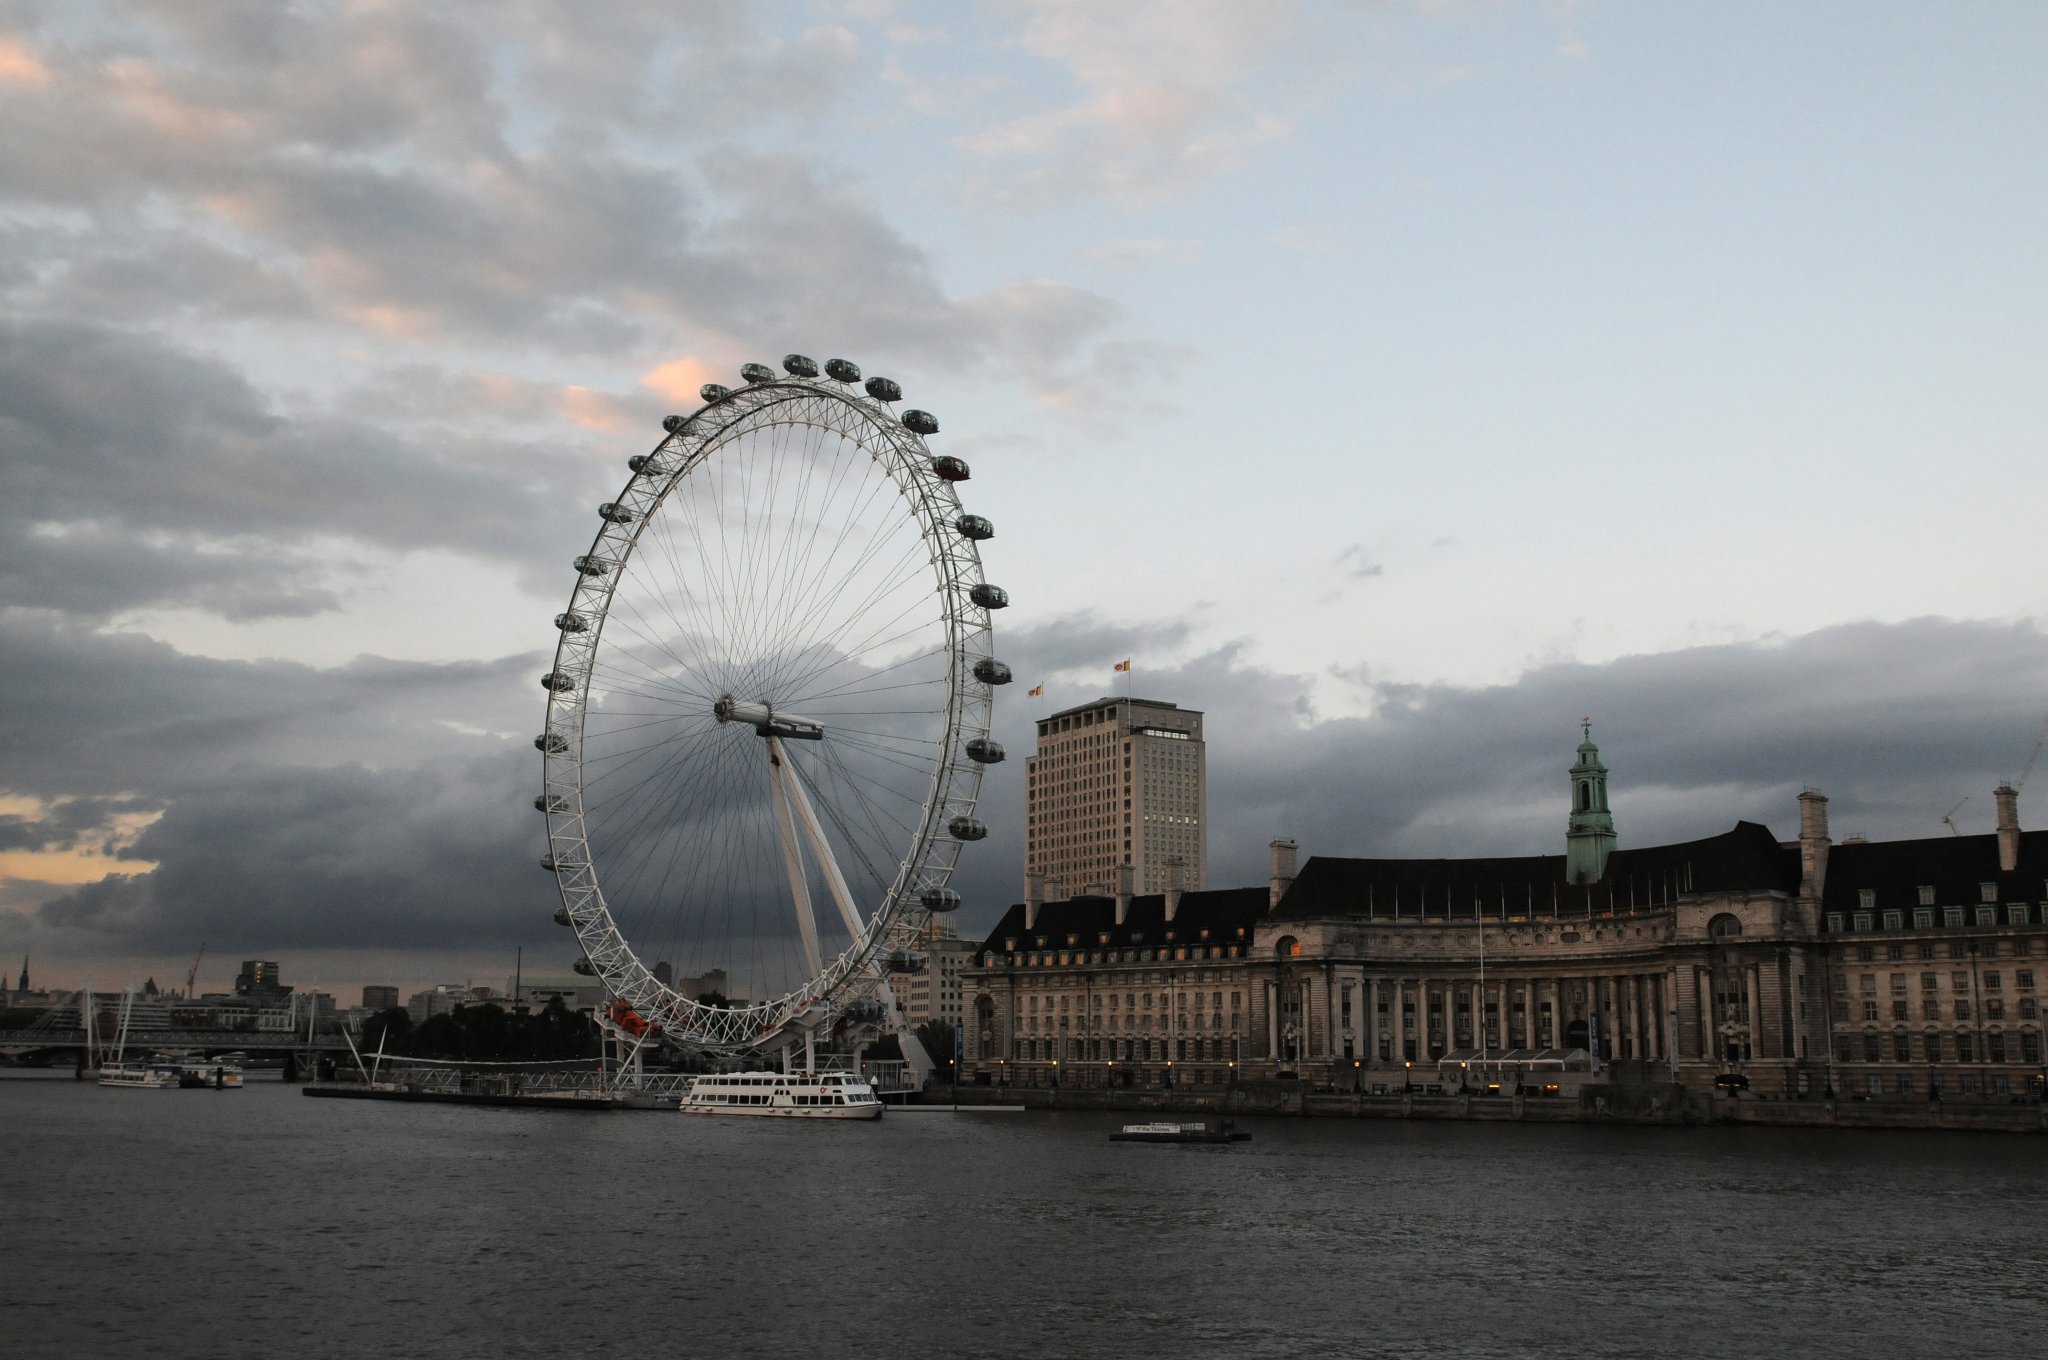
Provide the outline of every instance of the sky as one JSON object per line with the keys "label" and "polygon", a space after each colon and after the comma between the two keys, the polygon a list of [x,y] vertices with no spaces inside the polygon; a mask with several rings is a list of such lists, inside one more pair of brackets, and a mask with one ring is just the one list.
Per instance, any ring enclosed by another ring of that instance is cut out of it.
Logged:
{"label": "sky", "polygon": [[[2048,719],[2048,485],[2039,474],[2048,395],[2048,19],[2040,5],[1204,2],[336,3],[0,2],[0,674],[0,949],[50,985],[181,982],[202,943],[201,989],[225,987],[239,958],[277,958],[300,985],[502,980],[523,948],[529,972],[567,972],[534,796],[545,662],[594,514],[701,384],[795,351],[889,375],[943,423],[933,447],[972,462],[966,501],[997,525],[983,560],[1011,597],[996,644],[1019,678],[999,699],[997,736],[1028,752],[1032,717],[1120,688],[1208,713],[1211,883],[1261,882],[1268,839],[1294,835],[1307,856],[1557,853],[1581,714],[1596,724],[1624,845],[1710,836],[1747,817],[1789,835],[1801,788],[1829,794],[1837,833],[1897,839],[1990,829],[1992,786],[2026,771]],[[963,933],[983,931],[1021,891],[1021,760],[994,769],[982,806],[993,833],[962,862]]]}

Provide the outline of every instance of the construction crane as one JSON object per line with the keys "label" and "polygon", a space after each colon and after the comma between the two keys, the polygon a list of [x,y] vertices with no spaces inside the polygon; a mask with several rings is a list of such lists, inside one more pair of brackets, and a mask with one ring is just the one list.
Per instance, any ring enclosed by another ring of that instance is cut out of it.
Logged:
{"label": "construction crane", "polygon": [[187,1000],[196,999],[196,976],[205,952],[206,944],[202,941],[192,967],[188,969],[185,995]]}
{"label": "construction crane", "polygon": [[1959,836],[1962,834],[1954,819],[1954,815],[1965,804],[1969,801],[1969,797],[1965,796],[1940,819],[1942,823],[1948,827],[1953,835]]}

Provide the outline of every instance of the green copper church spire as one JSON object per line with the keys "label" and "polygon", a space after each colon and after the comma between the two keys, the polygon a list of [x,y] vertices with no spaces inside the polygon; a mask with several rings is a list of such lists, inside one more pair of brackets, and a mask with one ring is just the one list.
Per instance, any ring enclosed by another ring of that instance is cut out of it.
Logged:
{"label": "green copper church spire", "polygon": [[1601,762],[1597,746],[1590,737],[1590,717],[1582,718],[1583,741],[1578,748],[1578,760],[1570,770],[1573,804],[1568,827],[1566,877],[1571,884],[1589,884],[1601,880],[1616,838],[1608,802],[1607,769]]}

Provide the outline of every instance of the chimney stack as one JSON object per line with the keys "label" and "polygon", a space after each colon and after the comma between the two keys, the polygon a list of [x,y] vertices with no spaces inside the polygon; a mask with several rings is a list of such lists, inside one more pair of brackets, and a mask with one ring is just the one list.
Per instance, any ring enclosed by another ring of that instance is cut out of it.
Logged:
{"label": "chimney stack", "polygon": [[2012,873],[2017,867],[2020,839],[2020,830],[2017,813],[2018,790],[2008,784],[2001,784],[1994,792],[1997,815],[1997,837],[2001,872]]}
{"label": "chimney stack", "polygon": [[1164,898],[1164,918],[1167,923],[1171,923],[1175,920],[1182,896],[1182,860],[1177,856],[1168,861],[1166,873],[1166,886]]}
{"label": "chimney stack", "polygon": [[1127,921],[1132,898],[1133,886],[1133,868],[1128,862],[1117,867],[1117,885],[1115,897],[1115,924],[1121,928]]}
{"label": "chimney stack", "polygon": [[1026,875],[1025,910],[1024,926],[1027,931],[1035,928],[1037,917],[1044,900],[1045,884],[1044,874],[1040,871],[1029,871]]}
{"label": "chimney stack", "polygon": [[1289,837],[1270,841],[1271,861],[1271,876],[1269,894],[1269,909],[1276,908],[1296,877],[1297,842]]}
{"label": "chimney stack", "polygon": [[1808,789],[1799,796],[1801,827],[1799,840],[1801,859],[1801,896],[1816,901],[1823,895],[1830,844],[1827,811],[1827,798],[1816,790]]}

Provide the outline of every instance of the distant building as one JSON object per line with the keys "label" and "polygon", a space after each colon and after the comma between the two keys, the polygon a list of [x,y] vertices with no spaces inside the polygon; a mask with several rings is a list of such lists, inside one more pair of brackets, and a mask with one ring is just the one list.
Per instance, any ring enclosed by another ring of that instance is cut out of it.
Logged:
{"label": "distant building", "polygon": [[372,1012],[394,1009],[400,1005],[400,995],[397,987],[384,985],[368,985],[363,988],[361,1007]]}
{"label": "distant building", "polygon": [[[962,970],[972,962],[978,947],[975,941],[960,938],[951,920],[934,915],[921,931],[915,948],[924,958],[923,969],[893,984],[905,1018],[912,1027],[936,1020],[958,1025],[963,1020]],[[932,1055],[943,1063],[951,1054]]]}
{"label": "distant building", "polygon": [[234,995],[248,999],[260,1007],[264,1006],[275,1007],[283,1005],[294,989],[281,982],[281,967],[276,961],[243,961],[234,983]]}
{"label": "distant building", "polygon": [[1057,899],[1087,894],[1109,895],[1127,883],[1137,892],[1164,893],[1174,873],[1182,890],[1198,890],[1206,884],[1206,779],[1202,713],[1162,701],[1106,697],[1059,712],[1037,723],[1036,752],[1027,760],[1026,881],[1040,885],[1032,894]]}
{"label": "distant building", "polygon": [[438,1015],[447,1014],[469,1001],[470,988],[465,984],[442,984],[413,994],[406,1001],[406,1009],[412,1024],[419,1025]]}
{"label": "distant building", "polygon": [[1292,841],[1274,842],[1269,885],[1222,891],[1072,896],[1013,905],[967,967],[969,1074],[1014,1084],[1198,1084],[1281,1076],[1346,1088],[1401,1087],[1415,1070],[1586,1049],[1610,1081],[1675,1082],[1699,1092],[1736,1079],[1751,1093],[1795,1099],[1835,1094],[1900,1101],[2041,1099],[2048,968],[2048,832],[2021,832],[2014,789],[1998,788],[1995,833],[1894,842],[1830,841],[1825,797],[1801,794],[1799,836],[1784,842],[1750,821],[1702,841],[1617,849],[1600,756],[1588,733],[1571,772],[1566,854],[1478,859],[1310,859],[1297,875]]}

